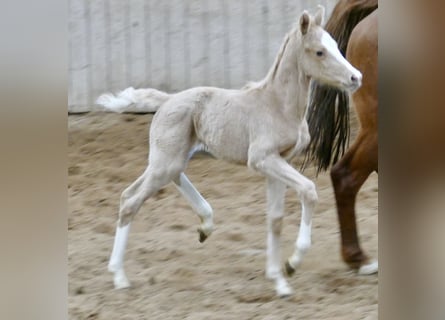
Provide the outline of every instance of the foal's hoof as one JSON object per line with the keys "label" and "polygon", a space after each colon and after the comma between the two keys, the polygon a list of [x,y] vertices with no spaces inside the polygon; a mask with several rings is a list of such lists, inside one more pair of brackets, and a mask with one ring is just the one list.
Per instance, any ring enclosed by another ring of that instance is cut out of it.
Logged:
{"label": "foal's hoof", "polygon": [[290,265],[289,261],[286,261],[285,265],[285,269],[286,273],[288,276],[292,276],[295,272],[295,268],[294,268]]}
{"label": "foal's hoof", "polygon": [[202,243],[211,235],[214,230],[213,223],[202,223],[198,228],[197,230],[199,234],[199,242]]}
{"label": "foal's hoof", "polygon": [[288,299],[292,297],[294,293],[291,289],[290,291],[281,293],[277,293],[277,294],[279,298],[284,300]]}
{"label": "foal's hoof", "polygon": [[130,287],[130,284],[128,280],[126,279],[124,280],[120,280],[114,281],[114,285],[115,289],[119,290],[120,289],[125,289]]}
{"label": "foal's hoof", "polygon": [[370,275],[378,273],[378,262],[376,261],[371,261],[370,263],[360,266],[360,268],[358,270],[358,274],[361,275]]}
{"label": "foal's hoof", "polygon": [[115,289],[123,289],[128,288],[130,287],[130,283],[125,274],[123,271],[119,270],[120,271],[115,272],[113,280]]}
{"label": "foal's hoof", "polygon": [[202,229],[198,228],[199,238],[199,242],[202,243],[208,238],[208,234],[207,236]]}
{"label": "foal's hoof", "polygon": [[282,299],[285,299],[291,297],[294,293],[293,289],[284,281],[284,278],[282,283],[280,280],[276,285],[276,292],[278,297]]}
{"label": "foal's hoof", "polygon": [[203,233],[205,232],[200,231],[199,234],[199,242],[202,243],[207,239],[207,235],[205,234]]}

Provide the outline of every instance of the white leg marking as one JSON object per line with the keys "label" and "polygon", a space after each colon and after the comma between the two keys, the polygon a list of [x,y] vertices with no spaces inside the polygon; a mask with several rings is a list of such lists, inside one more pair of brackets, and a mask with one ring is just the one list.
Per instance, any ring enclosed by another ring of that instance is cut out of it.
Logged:
{"label": "white leg marking", "polygon": [[112,253],[110,259],[108,266],[108,270],[114,273],[114,284],[116,289],[126,288],[130,286],[130,284],[125,274],[123,266],[123,261],[127,242],[128,238],[130,224],[123,227],[117,226],[116,231]]}
{"label": "white leg marking", "polygon": [[288,282],[286,281],[284,277],[280,277],[275,279],[275,289],[279,297],[287,297],[293,294],[294,293],[293,289],[289,286]]}
{"label": "white leg marking", "polygon": [[364,265],[363,265],[359,268],[358,273],[360,275],[369,275],[373,274],[378,273],[378,261],[372,261],[371,263]]}
{"label": "white leg marking", "polygon": [[267,251],[266,274],[267,278],[275,281],[275,289],[279,297],[292,295],[293,291],[284,278],[281,268],[281,259],[280,236],[282,227],[282,223],[284,206],[284,200],[286,188],[286,185],[278,180],[271,178],[267,179],[267,222],[268,226],[267,243]]}
{"label": "white leg marking", "polygon": [[201,221],[200,231],[202,231],[208,237],[213,231],[214,226],[213,221],[213,211],[210,205],[202,196],[193,185],[184,173],[181,173],[179,177],[178,181],[175,181],[175,185],[180,192],[188,201],[191,206],[195,211],[198,215]]}
{"label": "white leg marking", "polygon": [[[266,274],[267,278],[274,280],[278,277],[282,276],[281,271],[281,256],[280,239],[280,235],[276,234],[269,229],[274,228],[269,226],[267,237],[267,255],[266,270]],[[274,224],[274,222],[270,221],[269,224]],[[282,222],[277,222],[280,223]]]}
{"label": "white leg marking", "polygon": [[302,261],[304,255],[309,249],[311,245],[311,227],[312,223],[311,218],[313,209],[313,205],[307,204],[305,200],[302,200],[302,216],[297,240],[295,244],[295,250],[292,256],[288,260],[291,267],[296,268]]}

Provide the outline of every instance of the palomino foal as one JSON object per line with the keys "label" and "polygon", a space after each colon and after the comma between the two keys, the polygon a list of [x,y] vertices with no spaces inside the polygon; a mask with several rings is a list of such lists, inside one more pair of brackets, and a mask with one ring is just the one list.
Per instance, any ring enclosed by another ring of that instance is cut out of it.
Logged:
{"label": "palomino foal", "polygon": [[345,90],[352,91],[358,88],[361,82],[361,73],[349,64],[340,53],[335,42],[321,27],[325,9],[320,5],[314,17],[304,11],[293,29],[287,34],[276,58],[266,77],[261,81],[249,84],[241,90],[231,90],[209,87],[197,87],[174,94],[168,94],[152,89],[128,89],[115,96],[111,94],[102,95],[96,102],[113,111],[157,111],[153,118],[150,130],[149,164],[144,173],[121,194],[119,217],[114,244],[109,264],[109,270],[114,273],[114,282],[116,289],[130,286],[122,266],[131,221],[144,202],[168,183],[174,182],[181,194],[187,199],[202,221],[198,230],[202,243],[213,231],[213,215],[212,208],[193,186],[184,173],[188,162],[194,151],[203,148],[218,158],[245,165],[265,176],[267,180],[267,202],[268,226],[266,276],[275,281],[275,288],[278,296],[288,296],[293,292],[282,273],[279,240],[282,224],[285,191],[288,186],[296,191],[302,203],[302,217],[294,252],[285,264],[287,273],[292,274],[311,245],[311,219],[317,199],[315,184],[295,170],[287,161],[303,150],[310,140],[305,114],[310,79]]}

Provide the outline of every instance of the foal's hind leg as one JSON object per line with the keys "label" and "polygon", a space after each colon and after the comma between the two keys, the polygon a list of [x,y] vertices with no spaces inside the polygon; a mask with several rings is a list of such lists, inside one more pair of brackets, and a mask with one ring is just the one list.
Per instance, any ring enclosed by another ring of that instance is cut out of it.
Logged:
{"label": "foal's hind leg", "polygon": [[357,269],[360,274],[370,274],[378,272],[377,262],[373,262],[365,255],[360,246],[357,231],[355,209],[356,196],[363,184],[371,173],[377,169],[377,137],[361,131],[355,142],[343,157],[331,170],[331,177],[333,184],[335,194],[342,244],[342,256],[344,261],[352,268]]}
{"label": "foal's hind leg", "polygon": [[201,225],[198,229],[199,235],[199,241],[203,243],[212,232],[213,230],[213,210],[209,204],[196,189],[184,173],[181,173],[179,177],[175,182],[176,187],[187,200],[198,215],[201,221]]}
{"label": "foal's hind leg", "polygon": [[119,217],[113,248],[108,267],[109,271],[114,272],[114,284],[116,289],[129,287],[129,282],[125,274],[123,266],[123,262],[130,225],[133,218],[139,210],[143,203],[150,197],[170,182],[176,179],[184,168],[185,160],[177,159],[173,161],[169,159],[165,159],[165,163],[161,165],[162,162],[156,161],[155,164],[150,164],[144,173],[122,193],[120,206]]}
{"label": "foal's hind leg", "polygon": [[[118,224],[116,228],[114,243],[110,260],[108,265],[108,269],[110,272],[114,272],[114,282],[115,288],[125,288],[130,286],[129,282],[125,274],[123,267],[123,263],[124,255],[128,237],[130,222],[126,223],[124,215],[122,210],[124,201],[128,196],[130,194],[135,194],[138,190],[142,183],[145,179],[147,174],[146,170],[143,175],[142,175],[134,182],[122,193],[121,198],[120,210]],[[127,214],[127,221],[129,217]]]}

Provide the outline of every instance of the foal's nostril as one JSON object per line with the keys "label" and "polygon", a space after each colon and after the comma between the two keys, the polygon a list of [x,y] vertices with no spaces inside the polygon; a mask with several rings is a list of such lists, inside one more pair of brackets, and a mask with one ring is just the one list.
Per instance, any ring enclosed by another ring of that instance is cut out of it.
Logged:
{"label": "foal's nostril", "polygon": [[358,78],[356,76],[352,75],[351,77],[351,81],[354,83],[357,83],[358,82]]}

